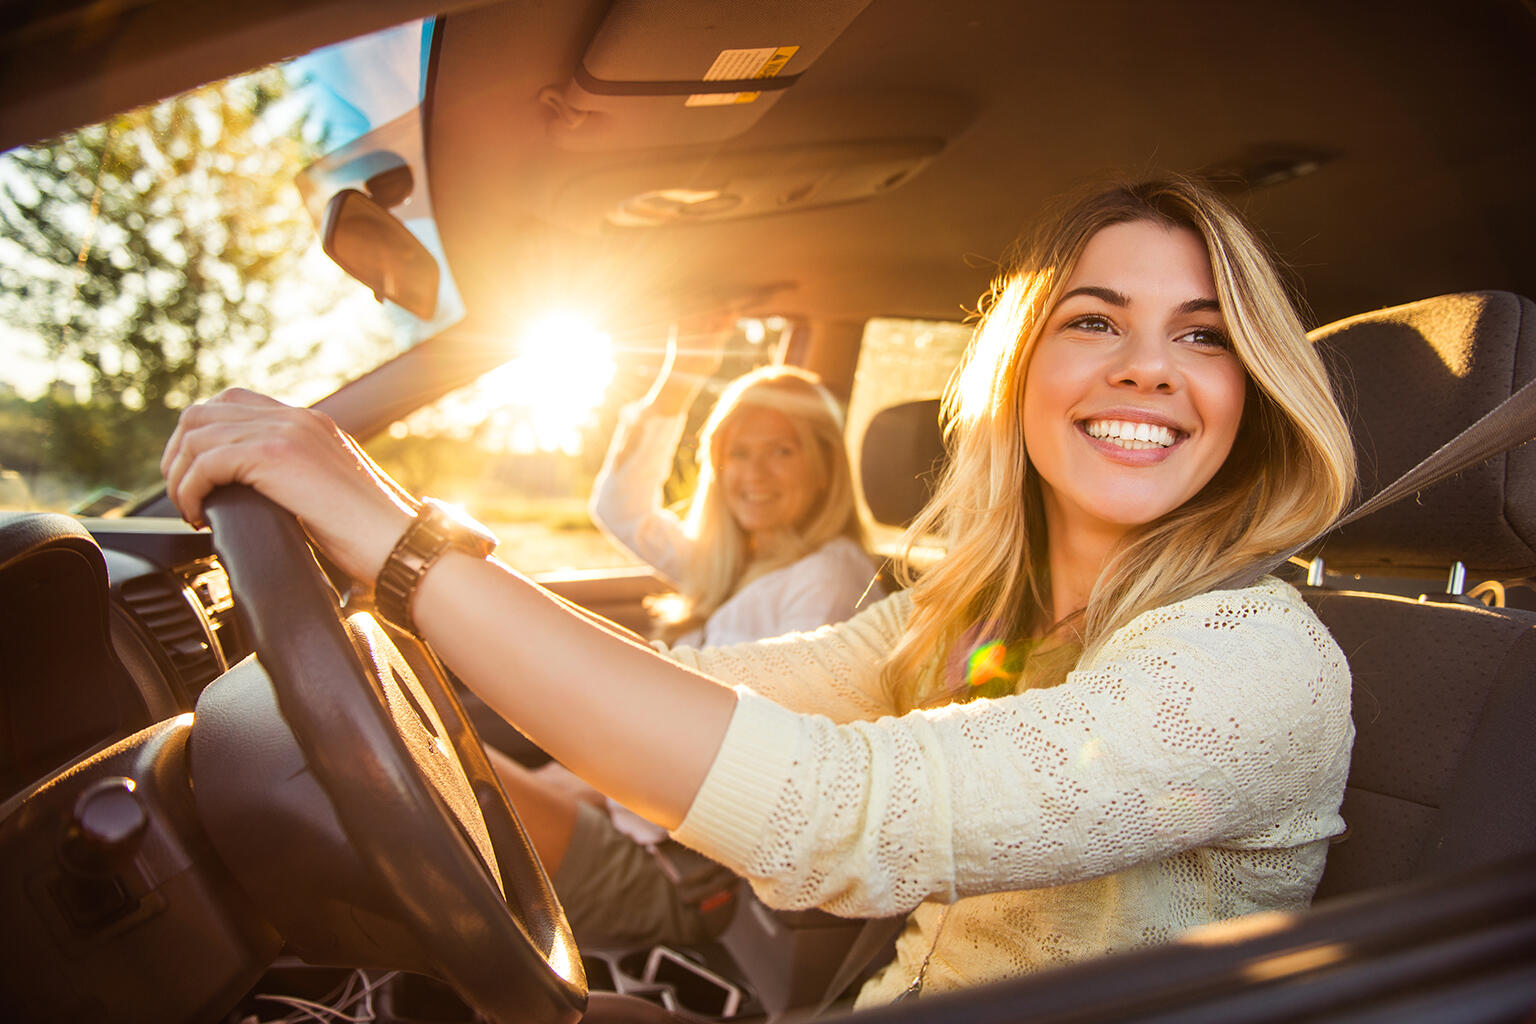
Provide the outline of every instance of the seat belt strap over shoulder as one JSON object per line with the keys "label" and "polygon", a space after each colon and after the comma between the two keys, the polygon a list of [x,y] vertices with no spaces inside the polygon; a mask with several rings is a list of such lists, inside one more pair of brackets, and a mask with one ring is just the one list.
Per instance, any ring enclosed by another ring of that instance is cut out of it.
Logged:
{"label": "seat belt strap over shoulder", "polygon": [[1406,472],[1320,532],[1290,549],[1264,558],[1248,569],[1233,575],[1224,586],[1235,590],[1247,586],[1273,571],[1293,556],[1324,539],[1335,530],[1397,501],[1536,438],[1536,377]]}

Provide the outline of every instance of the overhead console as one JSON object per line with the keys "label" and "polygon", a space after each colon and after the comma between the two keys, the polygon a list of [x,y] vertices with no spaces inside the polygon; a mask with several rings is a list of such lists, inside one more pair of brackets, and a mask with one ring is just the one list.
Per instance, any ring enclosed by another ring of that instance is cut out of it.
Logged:
{"label": "overhead console", "polygon": [[655,146],[659,138],[670,144],[698,144],[730,138],[746,131],[788,90],[868,4],[870,0],[777,0],[771,3],[680,0],[664,4],[634,0],[617,0],[610,8],[567,85],[547,87],[539,98],[556,113],[549,131],[558,145],[569,150],[602,151]]}

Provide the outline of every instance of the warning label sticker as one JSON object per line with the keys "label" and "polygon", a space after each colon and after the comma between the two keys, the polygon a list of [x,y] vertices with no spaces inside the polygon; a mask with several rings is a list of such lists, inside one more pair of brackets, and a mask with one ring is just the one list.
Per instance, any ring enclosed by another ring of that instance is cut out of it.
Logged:
{"label": "warning label sticker", "polygon": [[[703,81],[719,81],[774,78],[779,75],[798,50],[798,46],[722,50],[703,77]],[[761,92],[746,92],[698,94],[690,95],[686,100],[687,106],[717,106],[750,103],[758,99]]]}

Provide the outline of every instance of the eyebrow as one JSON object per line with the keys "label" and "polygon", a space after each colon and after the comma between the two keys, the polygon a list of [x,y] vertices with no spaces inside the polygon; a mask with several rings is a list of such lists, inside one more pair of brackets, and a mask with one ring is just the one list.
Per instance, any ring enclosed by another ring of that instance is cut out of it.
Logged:
{"label": "eyebrow", "polygon": [[1080,295],[1084,295],[1098,298],[1112,305],[1122,308],[1129,307],[1130,299],[1122,293],[1106,287],[1088,285],[1075,288],[1065,293],[1061,298],[1061,302]]}
{"label": "eyebrow", "polygon": [[[1127,308],[1131,303],[1129,297],[1115,290],[1103,286],[1085,285],[1066,292],[1061,298],[1061,303],[1075,296],[1084,295],[1094,297],[1118,308]],[[1220,313],[1220,304],[1215,298],[1195,298],[1182,303],[1174,310],[1177,315],[1184,315],[1200,312],[1211,312]]]}

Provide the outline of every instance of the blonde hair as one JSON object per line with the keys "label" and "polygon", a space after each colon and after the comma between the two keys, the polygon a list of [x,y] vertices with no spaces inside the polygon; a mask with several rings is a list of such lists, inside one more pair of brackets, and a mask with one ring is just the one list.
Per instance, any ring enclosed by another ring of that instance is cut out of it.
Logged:
{"label": "blonde hair", "polygon": [[[906,534],[907,551],[932,535],[947,537],[947,556],[910,584],[913,607],[907,631],[882,670],[885,685],[898,711],[975,696],[953,667],[994,640],[1015,651],[1046,652],[1035,659],[1012,657],[1004,690],[1058,684],[1075,664],[1139,613],[1213,589],[1260,557],[1304,542],[1341,514],[1354,488],[1354,449],[1323,364],[1307,338],[1269,253],[1249,227],[1217,195],[1186,179],[1172,178],[1104,189],[1081,199],[1038,235],[984,297],[981,319],[941,404],[949,460],[931,500]],[[1112,555],[1094,585],[1086,609],[1063,622],[1051,622],[1049,570],[1039,477],[1027,457],[1022,426],[1024,380],[1035,343],[1091,237],[1109,225],[1143,221],[1192,230],[1205,241],[1222,315],[1249,382],[1243,417],[1231,452],[1211,481],[1184,505],[1129,533]]]}
{"label": "blonde hair", "polygon": [[[790,366],[767,366],[732,381],[715,404],[700,433],[698,483],[683,525],[695,543],[678,590],[684,601],[683,609],[668,616],[674,629],[704,620],[739,588],[748,569],[766,571],[795,561],[841,535],[866,547],[864,530],[855,506],[853,485],[843,434],[843,417],[840,406],[814,373]],[[762,407],[782,413],[790,422],[807,460],[811,488],[817,495],[805,520],[784,536],[784,543],[767,552],[757,552],[759,562],[753,563],[747,536],[729,510],[718,483],[720,460],[744,411]]]}

